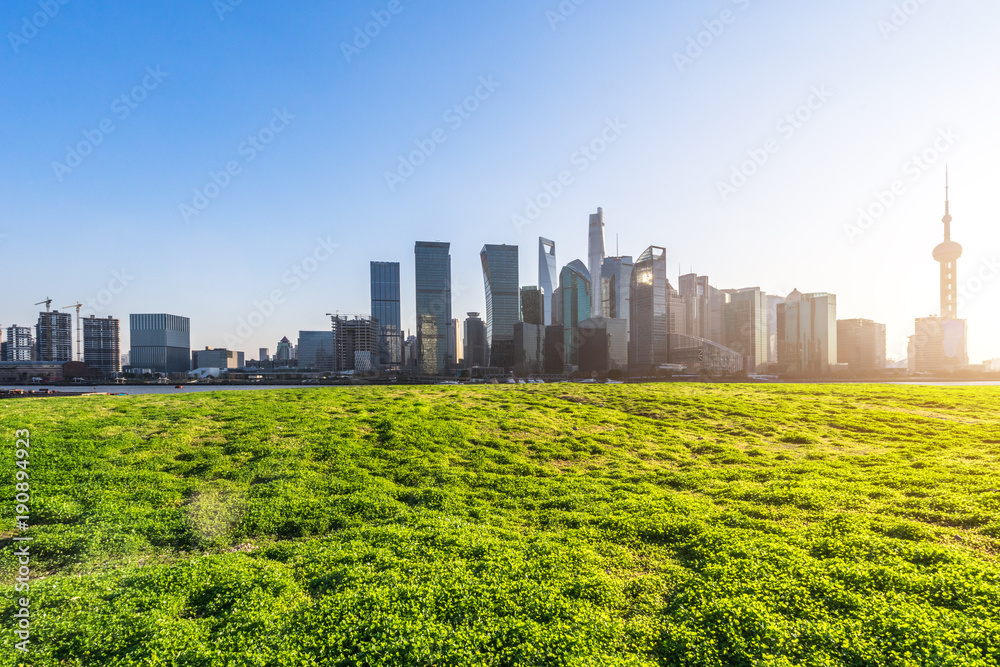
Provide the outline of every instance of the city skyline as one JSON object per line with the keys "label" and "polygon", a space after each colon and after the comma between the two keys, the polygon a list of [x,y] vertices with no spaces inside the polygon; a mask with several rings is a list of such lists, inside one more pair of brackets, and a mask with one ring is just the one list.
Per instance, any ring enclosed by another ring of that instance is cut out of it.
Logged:
{"label": "city skyline", "polygon": [[[328,327],[327,311],[366,313],[368,261],[399,261],[404,283],[413,277],[412,240],[441,238],[452,243],[455,313],[485,312],[477,252],[485,242],[520,246],[520,285],[537,285],[534,249],[539,235],[557,241],[560,266],[590,258],[580,227],[599,205],[607,211],[607,254],[637,255],[651,243],[668,248],[670,278],[696,270],[722,289],[758,286],[768,294],[826,291],[838,294],[839,316],[887,323],[889,357],[902,360],[915,318],[938,313],[938,269],[926,250],[940,241],[941,184],[949,161],[956,238],[967,250],[959,265],[960,317],[969,321],[969,355],[975,361],[1000,357],[995,248],[1000,246],[990,185],[1000,174],[990,151],[998,102],[982,82],[996,76],[988,28],[1000,14],[995,5],[921,6],[911,15],[895,16],[894,3],[847,2],[823,8],[744,0],[711,7],[664,7],[649,1],[610,6],[586,2],[564,17],[555,2],[529,2],[515,8],[468,7],[455,11],[406,4],[365,48],[343,49],[386,3],[373,2],[350,8],[235,6],[220,14],[211,4],[182,2],[170,8],[105,8],[69,3],[29,38],[21,34],[39,5],[13,2],[6,23],[4,84],[23,100],[5,110],[9,148],[0,164],[6,210],[0,217],[0,261],[23,280],[0,296],[0,325],[33,326],[36,302],[48,296],[82,302],[99,318],[172,311],[192,318],[192,346],[272,347],[284,336]],[[181,23],[191,32],[194,48],[164,40],[161,26]],[[403,290],[402,327],[415,332],[415,304]],[[288,61],[273,68],[270,53],[281,49]],[[225,299],[205,299],[207,283]]]}

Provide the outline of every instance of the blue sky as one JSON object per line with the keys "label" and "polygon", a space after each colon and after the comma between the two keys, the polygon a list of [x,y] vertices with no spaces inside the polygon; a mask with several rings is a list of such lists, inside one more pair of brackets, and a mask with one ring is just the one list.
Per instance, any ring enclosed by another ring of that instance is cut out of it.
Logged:
{"label": "blue sky", "polygon": [[[840,317],[868,317],[889,324],[889,356],[902,358],[913,318],[937,312],[937,269],[930,252],[940,240],[945,161],[950,163],[955,237],[967,250],[960,266],[973,360],[1000,357],[1000,273],[991,270],[1000,246],[996,200],[1000,54],[994,35],[1000,7],[987,1],[847,0],[838,3],[744,0],[676,4],[642,0],[530,1],[507,3],[474,1],[447,8],[411,0],[341,3],[186,0],[167,4],[21,0],[5,3],[0,24],[0,135],[0,261],[7,279],[0,296],[0,324],[35,324],[38,301],[50,295],[57,306],[82,301],[99,316],[163,311],[192,317],[193,347],[239,345],[249,356],[300,330],[328,328],[327,312],[367,313],[369,260],[402,262],[404,326],[413,327],[413,241],[451,241],[456,315],[485,308],[478,252],[484,243],[520,244],[522,284],[536,284],[538,235],[556,240],[560,265],[585,256],[588,214],[605,208],[610,247],[637,256],[647,245],[665,245],[676,268],[709,276],[721,288],[759,286],[771,293],[827,291],[838,295]],[[407,177],[389,184],[385,175],[428,141],[435,147]],[[880,198],[889,205],[866,228],[856,227],[859,207],[877,211]],[[377,17],[385,23],[367,43],[353,40]],[[545,207],[527,225],[514,223],[540,197]],[[543,196],[562,171],[566,184],[551,203]],[[732,179],[733,170],[757,156],[749,177]],[[469,113],[452,110],[479,92]],[[580,148],[592,144],[604,152],[586,158]]]}

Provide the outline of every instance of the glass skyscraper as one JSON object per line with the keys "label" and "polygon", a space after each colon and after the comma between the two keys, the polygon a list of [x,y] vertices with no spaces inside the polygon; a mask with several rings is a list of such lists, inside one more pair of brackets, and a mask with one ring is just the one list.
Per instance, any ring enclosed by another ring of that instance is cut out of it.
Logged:
{"label": "glass skyscraper", "polygon": [[652,246],[643,252],[635,263],[631,277],[630,298],[630,329],[629,364],[633,372],[646,373],[668,362],[668,294],[670,290],[666,270],[666,252],[664,248]]}
{"label": "glass skyscraper", "polygon": [[105,319],[99,319],[93,316],[83,320],[83,333],[84,363],[104,374],[120,373],[121,369],[120,328],[119,320],[109,317]]}
{"label": "glass skyscraper", "polygon": [[592,294],[592,286],[591,277],[587,268],[581,260],[575,260],[561,270],[559,286],[560,321],[563,327],[565,364],[576,367],[579,363],[580,333],[579,323],[591,318]]}
{"label": "glass skyscraper", "polygon": [[555,243],[551,240],[539,237],[539,287],[543,292],[544,312],[544,325],[550,325],[554,323],[553,298],[558,282],[558,273]]}
{"label": "glass skyscraper", "polygon": [[[481,260],[485,285],[487,334],[491,348],[491,366],[506,366],[508,363],[499,363],[494,350],[499,347],[513,348],[509,345],[499,345],[503,343],[512,343],[514,336],[514,325],[521,320],[520,313],[518,247],[507,245],[485,245],[481,252]],[[507,358],[512,356],[512,352],[504,355],[505,361],[513,361]]]}
{"label": "glass skyscraper", "polygon": [[401,322],[401,309],[400,264],[396,262],[373,262],[371,264],[371,316],[378,321],[379,331],[379,344],[378,361],[381,368],[398,369],[402,364],[402,354],[403,338]]}
{"label": "glass skyscraper", "polygon": [[449,344],[451,338],[450,331],[453,325],[452,312],[450,244],[439,242],[416,242],[415,247],[415,266],[417,333],[417,370],[424,375],[445,375],[456,361]]}
{"label": "glass skyscraper", "polygon": [[190,318],[166,314],[131,314],[130,319],[130,338],[131,346],[129,359],[131,367],[151,370],[162,373],[185,373],[190,370],[191,361],[190,338]]}

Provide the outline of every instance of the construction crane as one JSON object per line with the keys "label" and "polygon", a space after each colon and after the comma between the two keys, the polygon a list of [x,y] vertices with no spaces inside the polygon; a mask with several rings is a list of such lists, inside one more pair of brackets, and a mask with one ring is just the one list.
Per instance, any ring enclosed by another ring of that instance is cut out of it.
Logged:
{"label": "construction crane", "polygon": [[78,302],[77,304],[62,307],[65,309],[72,308],[76,308],[77,330],[77,361],[82,362],[84,361],[82,349],[82,329],[80,315],[83,304]]}
{"label": "construction crane", "polygon": [[53,299],[47,297],[46,301],[39,302],[33,305],[45,305],[46,309],[46,326],[48,341],[48,358],[44,361],[52,361],[53,357],[53,334],[51,324],[50,307]]}

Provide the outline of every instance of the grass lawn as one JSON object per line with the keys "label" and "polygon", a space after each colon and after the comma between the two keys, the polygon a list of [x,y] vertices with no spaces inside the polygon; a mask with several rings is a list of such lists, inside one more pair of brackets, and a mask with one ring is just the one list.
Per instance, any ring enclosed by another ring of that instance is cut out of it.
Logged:
{"label": "grass lawn", "polygon": [[[0,401],[3,502],[0,506],[0,575],[4,582],[0,665],[65,666],[184,665],[497,665],[858,666],[997,667],[1000,658],[1000,389],[858,385],[592,385],[321,389],[103,398]],[[17,429],[31,429],[31,652],[25,657],[14,649],[15,439]]]}

